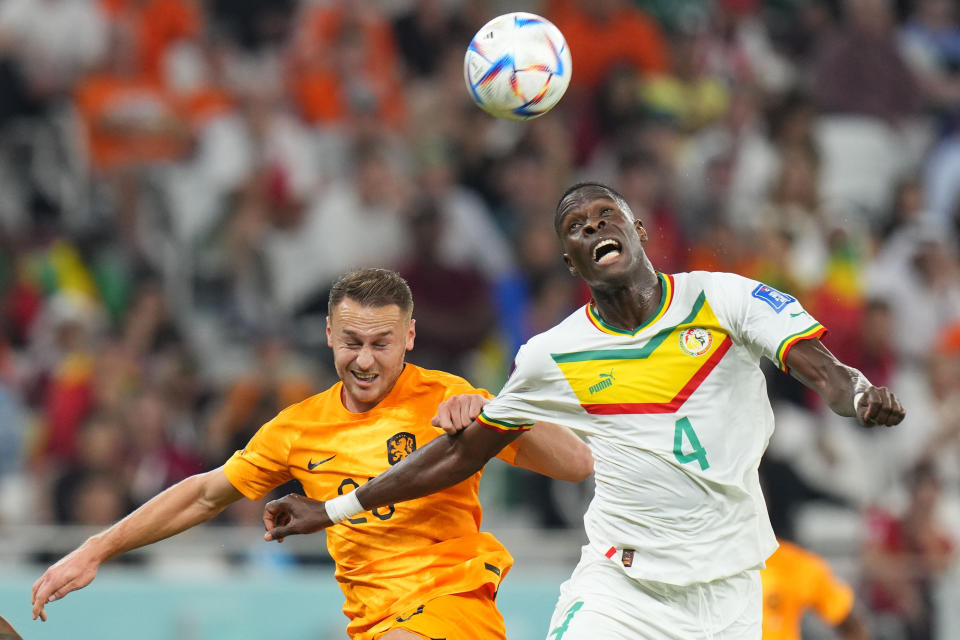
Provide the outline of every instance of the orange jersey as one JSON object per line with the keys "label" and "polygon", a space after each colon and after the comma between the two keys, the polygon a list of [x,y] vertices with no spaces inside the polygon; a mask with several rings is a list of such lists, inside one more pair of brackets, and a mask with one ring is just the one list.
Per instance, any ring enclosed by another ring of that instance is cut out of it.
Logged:
{"label": "orange jersey", "polygon": [[[382,619],[441,595],[469,592],[488,584],[491,597],[512,564],[512,557],[491,534],[479,531],[482,514],[478,494],[480,472],[457,485],[426,497],[365,512],[327,529],[327,547],[336,564],[336,575],[346,598],[344,612],[350,620],[347,631],[355,640],[368,637],[365,632]],[[350,492],[443,433],[429,424],[440,402],[462,393],[486,393],[456,376],[407,364],[388,396],[373,409],[363,413],[350,413],[341,402],[342,383],[285,409],[257,432],[245,449],[234,454],[223,467],[230,482],[249,499],[258,499],[292,478],[299,480],[308,496],[322,501]],[[516,447],[506,448],[500,457],[512,463]]]}
{"label": "orange jersey", "polygon": [[761,571],[763,595],[763,640],[800,640],[801,621],[805,612],[812,608],[824,621],[832,626],[840,624],[849,614],[853,606],[854,596],[851,587],[835,577],[827,563],[817,555],[789,542],[781,540],[779,548],[766,562],[766,568]]}

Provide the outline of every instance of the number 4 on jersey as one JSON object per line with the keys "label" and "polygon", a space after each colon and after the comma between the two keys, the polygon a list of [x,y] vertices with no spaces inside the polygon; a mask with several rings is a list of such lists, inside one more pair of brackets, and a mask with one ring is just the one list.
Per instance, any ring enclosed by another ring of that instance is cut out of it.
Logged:
{"label": "number 4 on jersey", "polygon": [[[695,461],[699,463],[701,470],[707,470],[710,466],[707,460],[706,452],[700,443],[691,423],[687,417],[677,420],[675,427],[674,442],[674,454],[677,460],[682,464],[689,463]],[[692,450],[690,453],[683,453],[685,435]]]}

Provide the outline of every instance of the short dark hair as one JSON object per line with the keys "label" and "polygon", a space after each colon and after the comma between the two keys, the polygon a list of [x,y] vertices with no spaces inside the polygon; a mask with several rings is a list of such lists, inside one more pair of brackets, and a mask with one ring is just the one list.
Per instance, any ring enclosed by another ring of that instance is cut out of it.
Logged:
{"label": "short dark hair", "polygon": [[380,268],[363,268],[345,274],[336,281],[330,291],[328,301],[328,313],[332,314],[334,308],[347,298],[365,306],[379,307],[396,305],[410,315],[413,310],[413,298],[408,283],[397,273],[391,270]]}
{"label": "short dark hair", "polygon": [[556,207],[554,223],[555,229],[559,234],[559,226],[562,218],[567,212],[563,206],[565,201],[583,191],[594,192],[589,194],[592,198],[601,197],[607,197],[613,200],[626,212],[633,214],[623,195],[615,189],[603,183],[586,181],[574,184],[564,191],[559,200]]}

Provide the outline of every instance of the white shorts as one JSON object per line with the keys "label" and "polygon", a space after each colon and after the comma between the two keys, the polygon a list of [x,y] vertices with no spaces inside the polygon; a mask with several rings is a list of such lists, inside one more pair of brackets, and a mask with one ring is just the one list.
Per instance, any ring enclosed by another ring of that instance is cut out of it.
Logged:
{"label": "white shorts", "polygon": [[615,562],[588,546],[583,547],[582,557],[570,579],[561,585],[561,593],[550,623],[547,640],[607,640],[638,639],[661,640],[760,640],[762,625],[762,592],[759,570],[751,570],[711,582],[680,586],[631,578]]}

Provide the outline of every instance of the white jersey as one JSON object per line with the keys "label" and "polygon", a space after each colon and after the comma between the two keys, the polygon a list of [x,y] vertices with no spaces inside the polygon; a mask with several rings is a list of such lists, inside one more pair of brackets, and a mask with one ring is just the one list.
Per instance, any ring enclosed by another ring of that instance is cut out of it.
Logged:
{"label": "white jersey", "polygon": [[757,468],[773,429],[773,415],[759,363],[763,355],[783,367],[786,354],[797,341],[821,336],[825,330],[793,297],[752,280],[726,273],[696,272],[659,276],[662,288],[661,306],[651,319],[632,332],[606,325],[588,304],[551,329],[532,338],[517,354],[514,371],[499,395],[484,407],[479,421],[498,430],[522,429],[539,420],[568,425],[585,439],[595,458],[596,492],[584,518],[589,544],[609,557],[616,555],[625,571],[637,578],[681,585],[710,581],[760,567],[777,546],[759,486]]}

